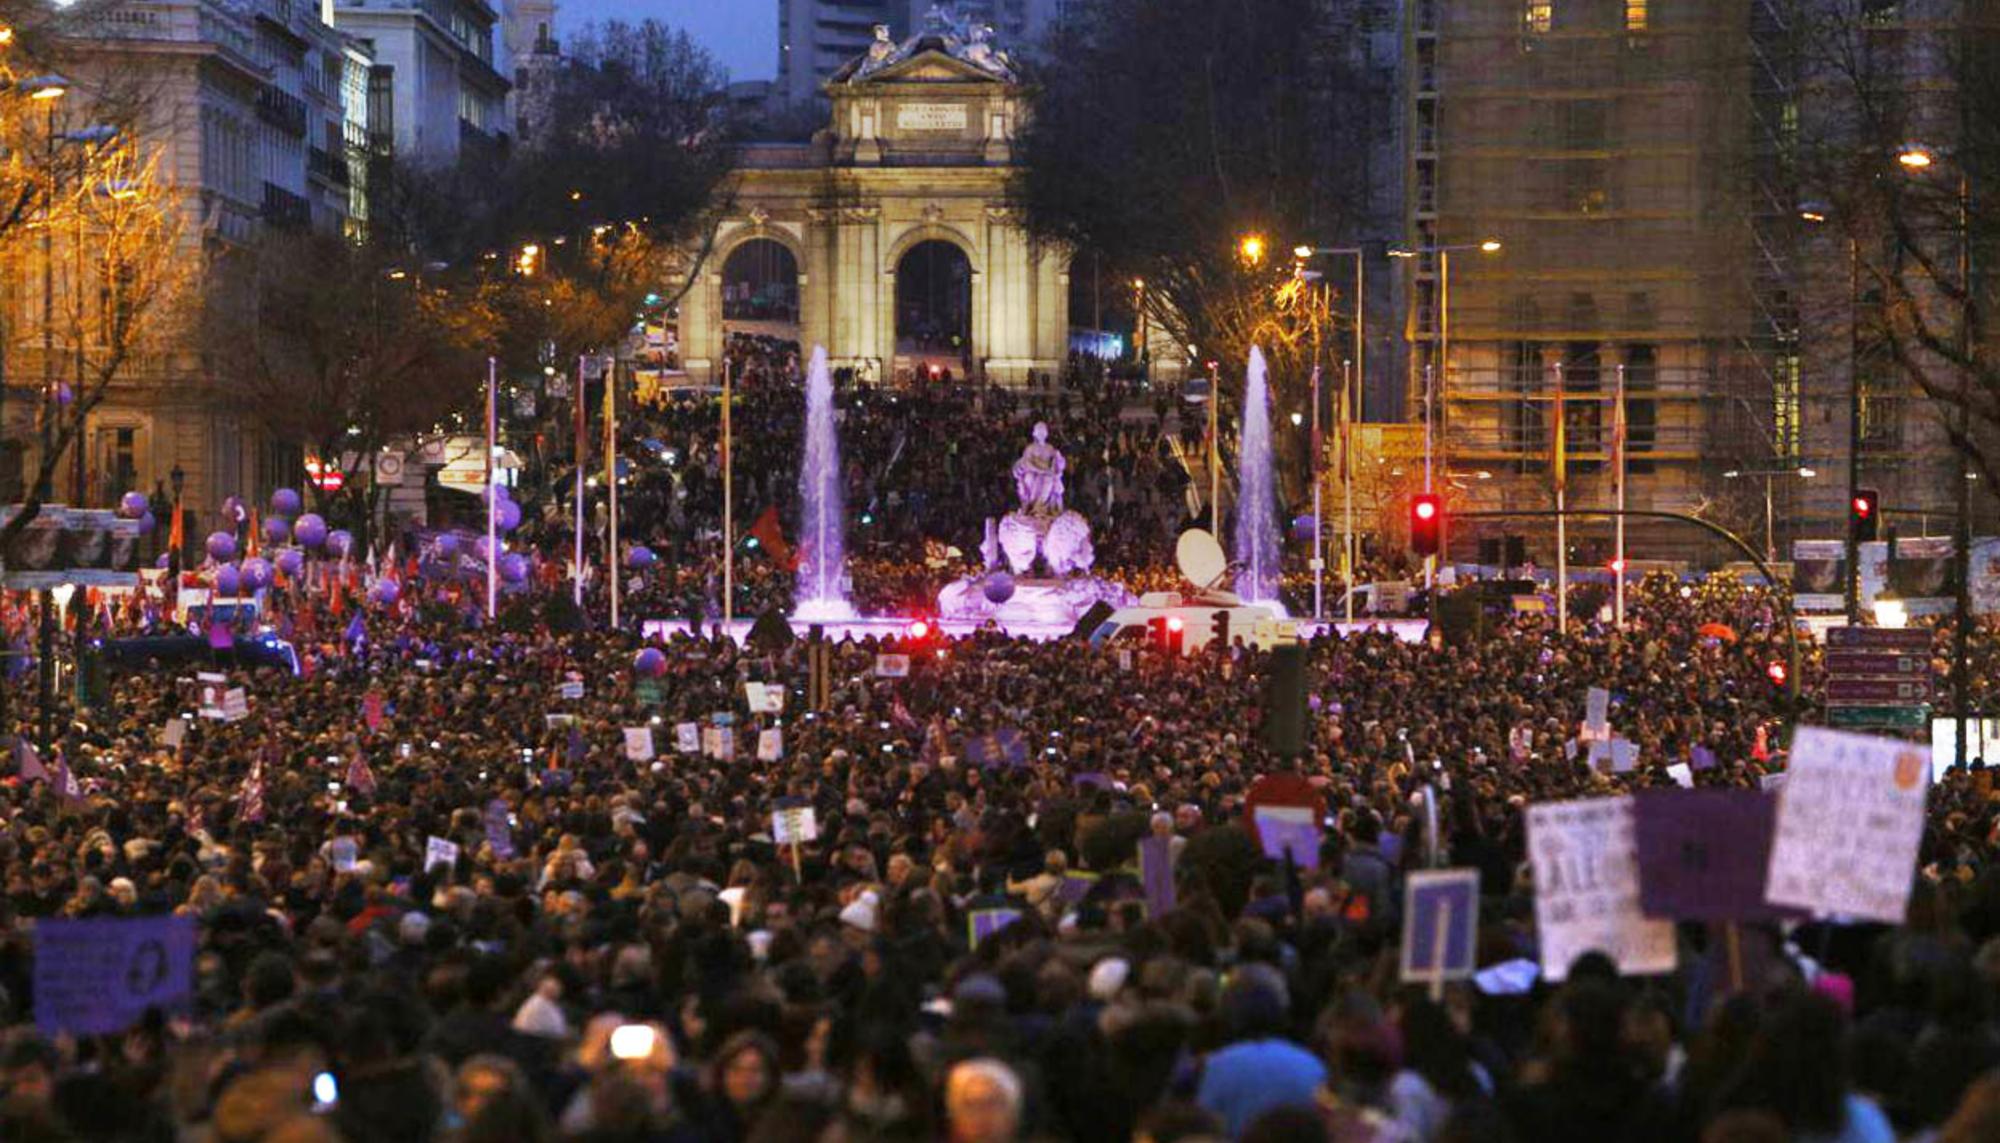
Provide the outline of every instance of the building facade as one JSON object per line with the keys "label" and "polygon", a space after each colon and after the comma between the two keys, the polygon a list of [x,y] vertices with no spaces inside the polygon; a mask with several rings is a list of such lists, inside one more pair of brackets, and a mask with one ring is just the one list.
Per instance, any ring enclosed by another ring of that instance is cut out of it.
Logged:
{"label": "building facade", "polygon": [[960,0],[940,4],[933,0],[778,0],[779,61],[771,98],[793,107],[826,103],[821,86],[856,56],[868,50],[878,24],[887,27],[891,38],[899,41],[927,27],[984,25],[992,28],[996,38],[1030,55],[1076,0]]}
{"label": "building facade", "polygon": [[508,152],[514,128],[508,117],[507,97],[511,84],[496,66],[495,29],[498,14],[482,0],[336,0],[332,7],[334,26],[367,46],[374,59],[377,106],[383,111],[376,132],[389,140],[394,157],[421,165],[448,166],[464,160],[499,159]]}

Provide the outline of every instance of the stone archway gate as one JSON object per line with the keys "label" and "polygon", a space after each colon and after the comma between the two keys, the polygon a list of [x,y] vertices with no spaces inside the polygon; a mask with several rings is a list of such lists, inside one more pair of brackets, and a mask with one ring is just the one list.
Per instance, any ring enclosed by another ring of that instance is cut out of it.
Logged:
{"label": "stone archway gate", "polygon": [[762,238],[790,249],[798,266],[801,351],[823,344],[836,365],[852,366],[866,380],[906,378],[912,362],[896,358],[895,273],[903,254],[932,238],[949,242],[967,254],[972,276],[971,352],[977,369],[993,380],[1013,384],[1060,369],[1068,344],[1068,270],[1066,254],[1031,242],[1009,198],[1013,136],[1022,114],[1021,86],[1010,62],[977,32],[965,38],[935,26],[896,45],[880,30],[872,50],[837,72],[826,86],[833,108],[831,124],[807,144],[747,146],[729,187],[730,207],[695,286],[681,302],[680,326],[683,366],[696,381],[717,378],[725,332],[722,316],[723,267],[735,249]]}

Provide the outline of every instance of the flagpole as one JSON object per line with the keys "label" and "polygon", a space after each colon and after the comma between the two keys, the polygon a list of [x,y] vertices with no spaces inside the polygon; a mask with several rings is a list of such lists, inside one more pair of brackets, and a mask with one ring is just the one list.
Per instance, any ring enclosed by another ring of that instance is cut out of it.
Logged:
{"label": "flagpole", "polygon": [[580,355],[577,360],[575,383],[575,484],[573,578],[573,597],[579,612],[583,604],[585,480],[587,415],[584,381],[584,360]]}
{"label": "flagpole", "polygon": [[607,574],[609,578],[611,627],[615,630],[619,627],[620,619],[619,508],[617,465],[617,408],[615,378],[616,356],[607,356],[604,365],[605,393],[605,462],[609,501],[609,542],[606,557]]}
{"label": "flagpole", "polygon": [[1312,374],[1312,420],[1311,429],[1314,535],[1313,544],[1314,600],[1314,620],[1324,621],[1323,595],[1324,581],[1324,526],[1322,504],[1322,491],[1321,368],[1316,359]]}
{"label": "flagpole", "polygon": [[1555,493],[1557,540],[1557,582],[1556,589],[1559,632],[1566,632],[1568,615],[1567,594],[1566,491],[1566,471],[1567,457],[1563,365],[1559,362],[1553,366],[1556,384],[1554,405],[1555,419],[1552,464]]}
{"label": "flagpole", "polygon": [[[1423,434],[1424,466],[1423,474],[1424,484],[1423,491],[1429,495],[1433,490],[1433,419],[1435,364],[1426,364],[1424,372],[1424,405]],[[1424,558],[1425,588],[1427,595],[1434,591],[1434,579],[1438,558],[1437,554],[1429,554]]]}
{"label": "flagpole", "polygon": [[1625,532],[1627,431],[1626,366],[1621,362],[1616,369],[1616,387],[1613,442],[1616,451],[1614,477],[1615,485],[1615,504],[1618,514],[1615,518],[1615,564],[1614,621],[1617,629],[1622,630],[1625,622],[1626,537]]}
{"label": "flagpole", "polygon": [[486,445],[485,471],[487,556],[486,563],[486,613],[489,620],[497,616],[498,560],[499,556],[496,523],[498,495],[494,477],[496,468],[494,454],[497,444],[497,360],[489,356],[485,415]]}
{"label": "flagpole", "polygon": [[722,360],[722,627],[727,630],[736,620],[736,523],[733,516],[736,511],[736,485],[733,480],[736,469],[736,450],[730,447],[730,363],[727,355]]}
{"label": "flagpole", "polygon": [[1210,510],[1212,534],[1220,541],[1222,535],[1219,492],[1220,478],[1219,431],[1219,362],[1210,362],[1209,411]]}
{"label": "flagpole", "polygon": [[1343,362],[1341,417],[1341,473],[1343,484],[1344,513],[1343,582],[1345,590],[1345,618],[1350,625],[1354,622],[1355,555],[1354,508],[1353,503],[1352,424],[1353,412],[1351,404],[1352,376],[1349,362]]}

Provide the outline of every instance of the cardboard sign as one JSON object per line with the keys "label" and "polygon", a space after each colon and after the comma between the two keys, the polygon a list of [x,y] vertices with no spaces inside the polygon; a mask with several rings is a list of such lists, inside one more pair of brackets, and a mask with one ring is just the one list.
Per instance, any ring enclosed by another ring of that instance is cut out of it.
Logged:
{"label": "cardboard sign", "polygon": [[1411,871],[1406,881],[1401,950],[1401,979],[1407,982],[1426,983],[1469,978],[1476,968],[1476,937],[1479,907],[1479,871],[1467,868]]}
{"label": "cardboard sign", "polygon": [[1021,910],[1009,908],[991,908],[972,911],[967,918],[969,946],[975,950],[983,941],[992,937],[1020,919],[1022,915]]}
{"label": "cardboard sign", "polygon": [[139,1022],[150,1008],[170,1012],[185,1010],[193,999],[196,923],[193,917],[160,916],[128,919],[40,919],[33,927],[34,957],[33,1004],[37,1025],[43,1034],[99,1035],[121,1033]]}
{"label": "cardboard sign", "polygon": [[1586,691],[1586,710],[1582,728],[1584,737],[1592,739],[1608,738],[1610,733],[1609,717],[1610,693],[1606,688],[1592,687]]}
{"label": "cardboard sign", "polygon": [[623,740],[625,757],[632,762],[650,762],[655,756],[655,746],[650,726],[623,727]]}
{"label": "cardboard sign", "polygon": [[182,718],[171,718],[162,727],[162,741],[167,748],[177,750],[185,740],[187,729],[187,724]]}
{"label": "cardboard sign", "polygon": [[220,717],[224,722],[234,722],[243,720],[248,714],[247,692],[240,686],[225,691],[222,699]]}
{"label": "cardboard sign", "polygon": [[766,729],[759,732],[756,757],[759,762],[775,762],[783,758],[783,740],[782,731],[778,729]]}
{"label": "cardboard sign", "polygon": [[769,684],[754,682],[746,682],[744,686],[748,708],[752,714],[773,714],[782,713],[784,702],[784,687],[780,684]]}
{"label": "cardboard sign", "polygon": [[810,806],[789,806],[775,810],[772,819],[772,834],[774,842],[782,847],[808,842],[816,839],[818,835],[815,809]]}
{"label": "cardboard sign", "polygon": [[585,690],[583,681],[578,680],[570,680],[560,684],[558,689],[559,697],[567,701],[574,701],[581,700],[584,696]]}
{"label": "cardboard sign", "polygon": [[679,753],[691,755],[700,753],[702,749],[701,727],[696,722],[681,722],[675,726],[676,748]]}
{"label": "cardboard sign", "polygon": [[905,654],[877,654],[874,674],[880,678],[903,678],[908,676],[910,667],[910,657]]}
{"label": "cardboard sign", "polygon": [[1141,878],[1149,918],[1158,918],[1173,910],[1177,903],[1170,837],[1149,835],[1139,842],[1139,857]]}
{"label": "cardboard sign", "polygon": [[1930,762],[1924,750],[1911,743],[1802,726],[1795,737],[1779,804],[1765,897],[1772,904],[1895,924],[1904,920],[1923,830]]}
{"label": "cardboard sign", "polygon": [[701,731],[702,753],[708,757],[723,761],[733,760],[735,752],[734,728],[726,726],[710,726]]}
{"label": "cardboard sign", "polygon": [[1722,922],[1771,920],[1787,915],[1765,903],[1765,883],[1776,805],[1775,799],[1756,790],[1719,789],[1645,791],[1635,798],[1635,841],[1640,871],[1641,909],[1648,917]]}
{"label": "cardboard sign", "polygon": [[448,870],[454,866],[459,856],[459,847],[456,843],[440,837],[430,836],[427,840],[425,863],[424,869],[427,873],[439,866],[444,866]]}
{"label": "cardboard sign", "polygon": [[1632,798],[1620,797],[1533,804],[1528,807],[1528,845],[1534,876],[1536,918],[1543,975],[1555,983],[1565,979],[1571,963],[1584,952],[1599,951],[1613,958],[1623,974],[1636,975],[1670,972],[1676,965],[1676,949],[1672,923],[1647,919],[1640,907],[1640,886]]}
{"label": "cardboard sign", "polygon": [[1321,829],[1310,808],[1297,806],[1264,805],[1255,807],[1254,818],[1263,853],[1274,860],[1283,862],[1289,852],[1292,862],[1302,869],[1318,869]]}
{"label": "cardboard sign", "polygon": [[335,838],[330,844],[329,855],[334,869],[338,872],[345,873],[352,872],[356,866],[358,855],[358,844],[354,838],[344,836]]}

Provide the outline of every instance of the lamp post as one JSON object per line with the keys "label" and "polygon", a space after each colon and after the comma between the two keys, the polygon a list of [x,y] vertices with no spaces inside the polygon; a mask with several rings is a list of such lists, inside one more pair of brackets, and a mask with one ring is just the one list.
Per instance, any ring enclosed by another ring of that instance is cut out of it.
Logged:
{"label": "lamp post", "polygon": [[[1341,437],[1344,497],[1343,583],[1346,597],[1346,621],[1353,623],[1353,576],[1354,542],[1351,481],[1352,413],[1354,406],[1354,385],[1357,379],[1365,392],[1364,349],[1365,253],[1361,246],[1318,247],[1301,245],[1293,252],[1301,263],[1315,255],[1350,256],[1354,259],[1354,281],[1351,310],[1352,371],[1343,366],[1340,417],[1336,429]],[[1315,618],[1323,620],[1322,591],[1324,569],[1319,468],[1321,403],[1317,385],[1318,363],[1315,359],[1315,390],[1313,395],[1314,505],[1315,535],[1314,540]]]}
{"label": "lamp post", "polygon": [[[35,496],[38,504],[45,505],[52,495],[50,453],[53,446],[53,426],[57,411],[53,362],[53,251],[52,240],[56,189],[55,158],[57,139],[56,110],[58,102],[67,94],[68,83],[52,73],[21,82],[30,99],[46,106],[45,181],[42,233],[42,410]],[[39,593],[38,651],[37,658],[39,709],[38,745],[43,757],[51,756],[54,733],[55,643],[54,591],[46,588]]]}
{"label": "lamp post", "polygon": [[1756,470],[1730,469],[1721,474],[1726,481],[1742,478],[1762,478],[1764,494],[1764,527],[1766,560],[1776,561],[1776,551],[1774,529],[1774,481],[1779,478],[1814,479],[1818,474],[1817,469],[1803,465],[1795,468]]}

